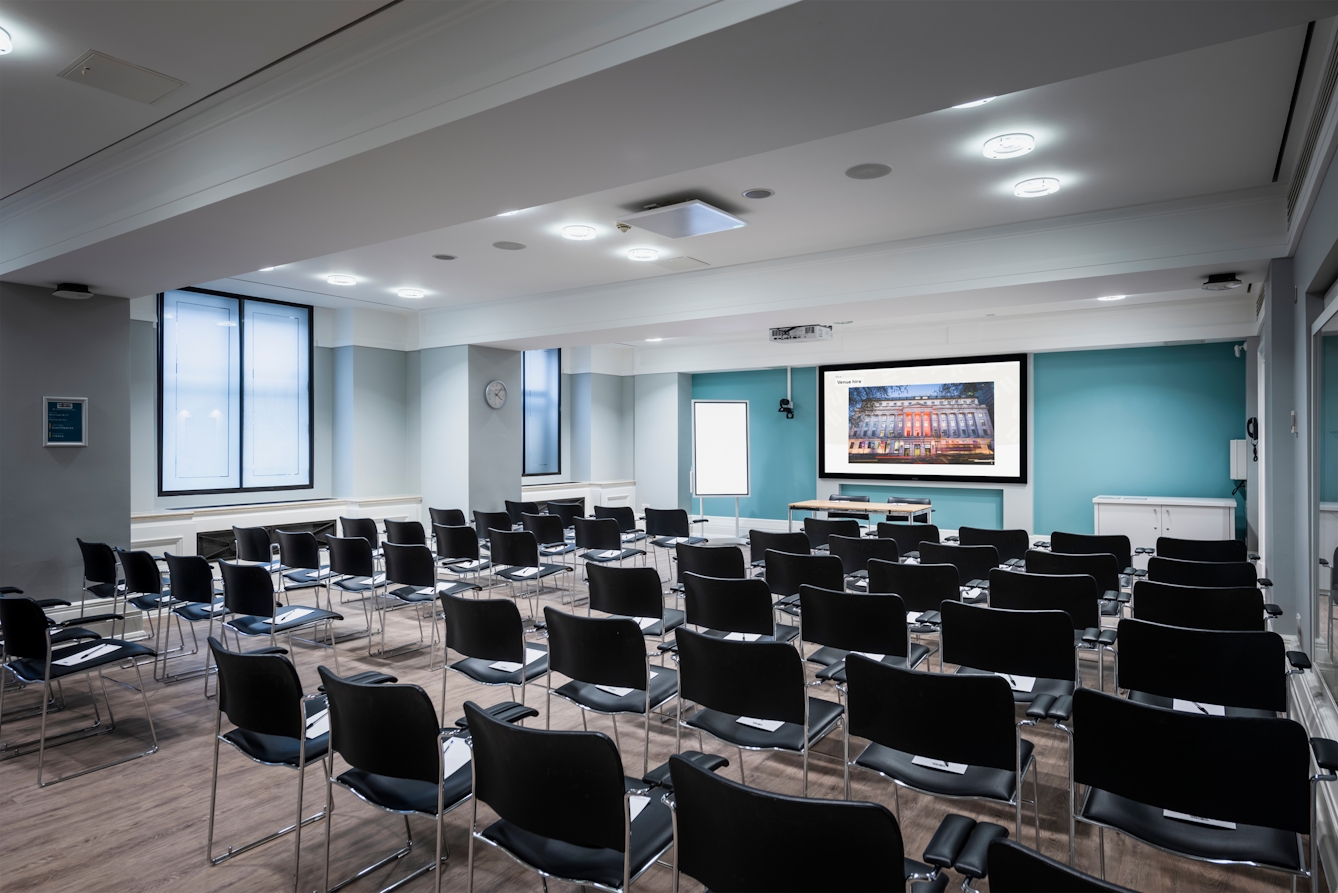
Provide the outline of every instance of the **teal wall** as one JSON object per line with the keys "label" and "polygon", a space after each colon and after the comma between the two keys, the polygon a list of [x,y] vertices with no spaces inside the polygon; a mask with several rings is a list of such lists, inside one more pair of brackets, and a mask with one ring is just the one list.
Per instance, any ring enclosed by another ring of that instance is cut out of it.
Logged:
{"label": "teal wall", "polygon": [[[934,524],[944,529],[956,529],[962,526],[1001,528],[1003,524],[1003,490],[995,488],[964,488],[853,484],[842,484],[838,491],[845,495],[869,495],[872,502],[887,502],[891,496],[931,498]],[[881,516],[873,516],[874,521],[886,520]],[[838,490],[834,487],[829,492],[834,494]],[[825,492],[823,498],[830,494]]]}
{"label": "teal wall", "polygon": [[[1246,360],[1234,356],[1233,343],[1035,354],[1034,360],[1034,512],[1036,532],[1093,532],[1092,497],[1103,494],[1208,497],[1230,496],[1228,440],[1244,438]],[[1243,536],[1245,502],[1238,496],[1237,531]]]}
{"label": "teal wall", "polygon": [[[721,373],[693,374],[692,379],[692,399],[750,400],[750,452],[751,496],[740,499],[741,517],[786,519],[790,502],[814,498],[817,461],[817,414],[816,367],[804,367],[792,369],[792,392],[796,410],[794,419],[788,420],[778,411],[779,401],[786,396],[786,369],[774,369]],[[706,514],[729,516],[734,514],[734,499],[707,498],[704,507]]]}

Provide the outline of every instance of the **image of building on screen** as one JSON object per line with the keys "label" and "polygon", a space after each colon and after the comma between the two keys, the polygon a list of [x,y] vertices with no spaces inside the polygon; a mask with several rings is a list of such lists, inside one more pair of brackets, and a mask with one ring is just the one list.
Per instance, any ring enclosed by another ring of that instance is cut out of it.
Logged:
{"label": "image of building on screen", "polygon": [[876,464],[935,464],[994,465],[994,382],[958,382],[849,388],[849,417],[848,458],[851,463]]}

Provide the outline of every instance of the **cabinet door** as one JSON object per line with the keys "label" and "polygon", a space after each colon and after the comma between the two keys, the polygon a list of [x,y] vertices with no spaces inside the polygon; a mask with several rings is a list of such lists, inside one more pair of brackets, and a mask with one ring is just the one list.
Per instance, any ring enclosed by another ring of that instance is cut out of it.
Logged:
{"label": "cabinet door", "polygon": [[1214,540],[1231,539],[1235,537],[1234,522],[1234,511],[1227,507],[1183,505],[1163,505],[1162,510],[1162,535],[1182,539],[1197,539]]}
{"label": "cabinet door", "polygon": [[1095,503],[1095,532],[1099,535],[1125,535],[1129,537],[1132,546],[1155,546],[1155,540],[1161,533],[1160,505],[1147,502],[1130,502],[1126,503]]}

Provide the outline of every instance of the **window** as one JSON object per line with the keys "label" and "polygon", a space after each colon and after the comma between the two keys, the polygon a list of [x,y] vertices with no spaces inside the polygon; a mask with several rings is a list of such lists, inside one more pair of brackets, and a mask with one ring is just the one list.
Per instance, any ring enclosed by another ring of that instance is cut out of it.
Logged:
{"label": "window", "polygon": [[525,350],[522,355],[523,475],[559,474],[561,469],[560,420],[561,398],[561,349]]}
{"label": "window", "polygon": [[159,495],[308,488],[312,487],[312,308],[190,288],[159,295]]}

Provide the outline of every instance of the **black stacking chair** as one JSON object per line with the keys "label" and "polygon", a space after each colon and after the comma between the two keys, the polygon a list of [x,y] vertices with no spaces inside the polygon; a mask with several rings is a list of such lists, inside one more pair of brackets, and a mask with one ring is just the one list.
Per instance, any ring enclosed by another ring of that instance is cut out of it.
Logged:
{"label": "black stacking chair", "polygon": [[766,567],[765,580],[772,594],[779,597],[775,605],[778,609],[793,614],[798,601],[798,593],[802,585],[812,585],[822,589],[841,590],[845,588],[844,570],[840,558],[831,555],[797,554],[768,550],[765,554]]}
{"label": "black stacking chair", "polygon": [[810,554],[811,548],[808,537],[804,532],[780,533],[755,530],[749,530],[750,563],[753,568],[764,568],[766,551],[784,552],[792,554]]}
{"label": "black stacking chair", "polygon": [[895,593],[901,597],[909,613],[908,619],[918,627],[913,632],[926,633],[936,631],[942,601],[961,601],[960,577],[958,570],[953,564],[903,564],[875,559],[868,563],[868,593]]}
{"label": "black stacking chair", "polygon": [[1035,575],[1086,575],[1092,577],[1102,600],[1101,613],[1106,616],[1114,616],[1120,614],[1120,605],[1130,600],[1121,590],[1119,558],[1111,553],[1064,553],[1059,551],[1031,550],[1026,553],[1025,573]]}
{"label": "black stacking chair", "polygon": [[[85,604],[90,596],[100,599],[111,599],[111,613],[116,614],[116,599],[124,595],[124,587],[119,579],[115,554],[109,544],[88,542],[75,538],[81,550],[83,565],[83,578],[82,591],[87,594],[81,598],[80,609],[81,622],[98,622],[86,617]],[[38,600],[40,605],[45,600]]]}
{"label": "black stacking chair", "polygon": [[430,520],[433,525],[450,526],[465,526],[467,522],[464,512],[458,509],[448,509],[428,508]]}
{"label": "black stacking chair", "polygon": [[[707,519],[699,519],[695,522],[690,521],[687,511],[680,509],[663,509],[645,508],[646,531],[652,545],[662,549],[672,549],[681,544],[689,544],[694,545],[706,542],[705,538],[691,535],[691,523],[705,523]],[[656,564],[658,568],[658,552],[656,552]]]}
{"label": "black stacking chair", "polygon": [[894,594],[867,595],[819,588],[805,583],[799,592],[801,641],[819,646],[806,660],[824,667],[817,675],[818,680],[833,680],[840,687],[846,680],[845,661],[849,654],[856,653],[893,666],[916,667],[929,655],[929,648],[911,642],[904,601]]}
{"label": "black stacking chair", "polygon": [[1056,531],[1051,534],[1050,542],[1053,552],[1068,554],[1110,554],[1115,557],[1120,574],[1131,575],[1135,572],[1132,565],[1132,549],[1129,537],[1122,535],[1090,535]]}
{"label": "black stacking chair", "polygon": [[619,529],[618,523],[614,518],[591,519],[578,517],[574,519],[575,539],[575,548],[586,550],[577,556],[589,566],[591,562],[603,564],[622,561],[646,554],[644,550],[626,546]]}
{"label": "black stacking chair", "polygon": [[843,572],[849,582],[850,587],[862,591],[867,589],[868,563],[871,559],[895,563],[899,561],[899,552],[895,540],[878,538],[852,537],[833,535],[829,538],[829,552],[841,561]]}
{"label": "black stacking chair", "polygon": [[517,529],[522,523],[522,515],[527,514],[540,514],[539,503],[532,501],[520,501],[504,500],[505,509],[511,523],[511,529]]}
{"label": "black stacking chair", "polygon": [[635,542],[646,539],[647,535],[645,531],[636,527],[636,516],[632,508],[627,506],[594,506],[594,519],[611,519],[617,522],[623,542]]}
{"label": "black stacking chair", "polygon": [[1201,540],[1157,537],[1155,555],[1162,558],[1191,561],[1223,563],[1228,562],[1244,562],[1248,560],[1247,544],[1241,540]]}
{"label": "black stacking chair", "polygon": [[[385,558],[386,580],[381,609],[382,613],[381,632],[382,641],[380,655],[386,655],[385,635],[386,615],[390,610],[407,607],[414,609],[420,632],[420,642],[405,647],[420,647],[423,641],[422,608],[427,607],[431,611],[438,595],[444,591],[453,595],[468,591],[478,591],[480,586],[465,581],[449,582],[437,581],[437,568],[433,554],[426,545],[408,545],[386,542],[383,547]],[[369,656],[372,654],[369,636]],[[429,653],[429,666],[433,660]],[[435,626],[432,637],[435,643]]]}
{"label": "black stacking chair", "polygon": [[959,529],[959,541],[962,546],[973,546],[990,545],[996,548],[1001,563],[1010,563],[1021,564],[1031,546],[1030,536],[1025,529],[989,529],[964,526]]}
{"label": "black stacking chair", "polygon": [[[163,616],[165,610],[170,611],[180,603],[173,598],[169,587],[164,587],[163,577],[153,557],[146,550],[127,551],[116,548],[115,552],[124,576],[124,596],[127,605],[141,611],[144,618],[150,621],[150,634],[153,638],[155,655],[154,678],[159,679],[157,662],[160,658],[166,664],[170,635],[170,620],[177,615],[169,612],[166,623]],[[179,647],[171,650],[178,652],[177,657],[198,653],[198,641],[190,652],[185,651],[184,635],[178,618]]]}
{"label": "black stacking chair", "polygon": [[889,496],[885,501],[890,504],[925,505],[925,509],[916,511],[911,517],[911,522],[915,523],[917,519],[924,519],[918,523],[928,524],[932,517],[932,498],[922,497]]}
{"label": "black stacking chair", "polygon": [[340,590],[342,603],[349,595],[363,602],[369,633],[371,628],[371,610],[378,591],[385,583],[385,574],[377,571],[371,545],[364,537],[336,537],[331,535],[326,537],[329,550],[331,576],[329,586],[331,590]]}
{"label": "black stacking chair", "polygon": [[[568,565],[541,563],[538,542],[534,534],[528,531],[515,531],[493,528],[489,530],[490,549],[494,575],[507,581],[512,598],[527,597],[531,599],[531,618],[535,617],[534,605],[540,592],[541,580],[565,572],[570,572],[574,569]],[[522,583],[534,582],[533,592],[517,594],[516,582]]]}
{"label": "black stacking chair", "polygon": [[1168,625],[1202,629],[1249,631],[1264,631],[1267,627],[1267,616],[1277,607],[1264,603],[1262,591],[1255,587],[1222,588],[1186,586],[1143,580],[1133,583],[1134,596],[1133,615],[1136,619]]}
{"label": "black stacking chair", "polygon": [[376,521],[369,518],[347,518],[340,516],[339,520],[340,528],[344,537],[361,537],[367,540],[372,548],[374,557],[378,558],[382,557],[380,536]]}
{"label": "black stacking chair", "polygon": [[574,517],[583,516],[584,508],[583,501],[570,502],[560,501],[549,501],[546,505],[547,513],[558,517],[562,522],[564,529],[572,529]]}
{"label": "black stacking chair", "polygon": [[[829,519],[843,518],[866,522],[870,520],[870,516],[867,512],[845,511],[829,511],[825,513]],[[870,503],[871,499],[868,495],[856,495],[830,494],[827,501],[862,503]]]}
{"label": "black stacking chair", "polygon": [[[1287,719],[1217,716],[1169,710],[1085,689],[1076,692],[1073,706],[1071,816],[1099,827],[1101,874],[1104,878],[1104,831],[1108,828],[1170,853],[1219,864],[1240,863],[1314,879],[1317,872],[1317,830],[1314,825],[1315,784],[1338,779],[1338,741],[1310,737],[1303,725]],[[1310,834],[1310,859],[1304,857],[1303,835]],[[1080,805],[1076,798],[1077,784],[1087,788]],[[1311,772],[1312,751],[1319,772]]]}
{"label": "black stacking chair", "polygon": [[797,627],[775,622],[771,592],[763,580],[756,578],[715,578],[689,573],[684,576],[684,602],[686,623],[703,629],[709,635],[749,641],[765,638],[790,643],[800,635]]}
{"label": "black stacking chair", "polygon": [[675,589],[682,589],[684,574],[693,573],[703,576],[726,578],[742,578],[748,575],[742,550],[735,546],[724,546],[714,547],[680,543],[675,546],[677,566]]}
{"label": "black stacking chair", "polygon": [[999,838],[990,844],[987,855],[988,873],[991,893],[1135,893],[1130,890],[1094,877],[1048,857],[1015,841]]}
{"label": "black stacking chair", "polygon": [[319,588],[326,588],[327,606],[333,608],[328,585],[332,573],[328,565],[321,562],[319,542],[311,532],[275,530],[279,543],[280,566],[279,583],[280,600],[291,603],[288,593],[303,589],[317,589],[315,603],[319,607]]}
{"label": "black stacking chair", "polygon": [[[440,597],[445,626],[445,647],[442,680],[442,703],[446,704],[447,670],[454,670],[480,685],[499,686],[520,687],[520,704],[524,704],[526,684],[548,672],[547,645],[525,641],[524,626],[515,602],[508,599],[466,599],[443,593]],[[449,662],[451,650],[463,657],[454,663]]]}
{"label": "black stacking chair", "polygon": [[[137,658],[155,656],[151,648],[114,638],[103,638],[86,629],[51,623],[35,600],[22,596],[8,595],[0,598],[0,628],[4,632],[0,660],[0,676],[6,669],[20,685],[42,684],[41,724],[37,741],[1,745],[0,750],[16,755],[37,751],[38,784],[42,787],[155,753],[159,748]],[[48,744],[47,717],[53,698],[53,683],[59,686],[64,679],[82,675],[87,679],[95,713],[94,723],[85,728],[54,734],[51,747],[114,730],[115,722],[102,674],[105,667],[126,662],[133,664],[153,744],[148,750],[57,777],[54,781],[43,781],[45,753]],[[108,720],[104,726],[93,689],[91,675],[98,674],[108,712]],[[4,723],[4,685],[0,677],[0,724]]]}
{"label": "black stacking chair", "polygon": [[509,514],[505,512],[491,512],[473,511],[475,529],[481,544],[486,544],[490,549],[489,532],[494,529],[509,531],[513,529]]}
{"label": "black stacking chair", "polygon": [[491,560],[481,557],[479,537],[475,529],[467,525],[433,525],[437,561],[451,571],[460,575],[474,575],[477,581],[483,571],[492,568]]}
{"label": "black stacking chair", "polygon": [[[837,726],[844,711],[840,704],[808,696],[802,661],[796,649],[780,642],[736,641],[709,636],[684,628],[675,632],[679,659],[679,692],[675,751],[681,751],[680,736],[685,727],[739,748],[741,781],[745,783],[743,750],[783,751],[803,754],[803,794],[807,797],[809,750]],[[699,705],[693,713],[684,712],[684,700]]]}
{"label": "black stacking chair", "polygon": [[639,567],[622,567],[595,564],[588,567],[589,581],[589,597],[587,603],[587,617],[590,610],[634,619],[645,637],[656,637],[663,642],[665,634],[685,624],[684,611],[664,608],[662,585],[655,568]]}
{"label": "black stacking chair", "polygon": [[277,572],[280,568],[280,562],[277,554],[278,548],[277,544],[272,542],[268,531],[263,527],[242,528],[234,526],[233,528],[236,560],[240,562],[255,563],[266,565],[271,572]]}
{"label": "black stacking chair", "polygon": [[295,632],[314,629],[323,623],[326,628],[327,643],[302,640],[331,650],[338,666],[338,652],[334,645],[332,621],[345,619],[341,614],[316,607],[297,606],[277,607],[272,579],[268,568],[258,564],[244,565],[220,561],[223,580],[224,602],[231,615],[223,624],[224,628],[232,630],[240,648],[240,636],[268,638],[270,647],[275,646],[275,637],[282,633],[288,637],[290,651]]}
{"label": "black stacking chair", "polygon": [[414,520],[396,520],[387,518],[384,522],[386,534],[386,542],[404,545],[427,545],[426,533],[421,522]]}
{"label": "black stacking chair", "polygon": [[1073,694],[1079,678],[1072,621],[1066,612],[1058,610],[1014,610],[946,602],[943,608],[941,660],[958,666],[957,675],[999,675],[1007,681],[1016,703],[1033,704],[1046,708]]}
{"label": "black stacking chair", "polygon": [[539,546],[540,555],[545,558],[556,558],[573,553],[578,549],[575,544],[567,540],[565,528],[561,518],[555,515],[526,513],[521,516],[522,528],[534,534]]}
{"label": "black stacking chair", "polygon": [[[302,827],[327,816],[325,810],[305,818],[302,814],[305,768],[312,763],[324,763],[330,742],[326,697],[322,695],[305,696],[295,668],[287,658],[279,654],[247,654],[230,651],[211,635],[207,641],[218,672],[218,691],[206,856],[215,865],[294,832],[294,893],[298,890]],[[229,846],[223,854],[214,856],[213,843],[218,794],[220,743],[226,743],[254,763],[297,770],[296,823],[240,846]],[[222,726],[225,715],[234,728],[225,733]]]}
{"label": "black stacking chair", "polygon": [[[551,727],[551,697],[556,696],[576,704],[581,710],[583,728],[586,728],[586,712],[609,715],[613,720],[616,741],[618,736],[616,719],[619,714],[642,715],[644,720],[643,776],[649,771],[649,732],[651,711],[673,698],[677,691],[677,672],[664,667],[652,667],[641,630],[631,618],[594,618],[571,615],[549,606],[544,609],[549,645],[548,679],[547,686],[550,703],[546,711],[546,728]],[[566,676],[570,681],[554,689],[552,682],[553,671]]]}
{"label": "black stacking chair", "polygon": [[[200,556],[177,556],[165,552],[164,558],[168,566],[172,597],[177,604],[172,611],[179,619],[191,625],[193,641],[197,641],[194,630],[194,623],[208,622],[207,638],[212,636],[214,619],[226,616],[227,610],[220,593],[215,586],[212,569],[208,561]],[[165,682],[173,682],[183,678],[185,674],[167,675],[165,658],[160,679]],[[192,672],[209,673],[212,660],[211,655],[206,651],[204,668]],[[208,683],[206,677],[205,688],[207,695]]]}
{"label": "black stacking chair", "polygon": [[808,540],[809,548],[813,551],[827,551],[829,536],[836,535],[847,537],[861,537],[861,528],[859,522],[852,519],[824,519],[809,517],[803,520],[803,531]]}
{"label": "black stacking chair", "polygon": [[[470,701],[464,707],[474,746],[474,801],[470,823],[469,883],[472,890],[475,841],[493,846],[546,879],[550,877],[613,891],[626,891],[672,844],[672,819],[660,796],[645,796],[647,784],[624,775],[622,759],[614,742],[600,732],[546,731],[517,727],[497,720]],[[485,828],[478,828],[478,802],[491,806],[500,819]]]}
{"label": "black stacking chair", "polygon": [[[897,820],[886,808],[876,803],[806,799],[767,792],[740,785],[675,754],[670,759],[674,837],[675,891],[681,872],[712,890],[731,891],[747,890],[804,893],[821,890],[840,891],[864,890],[905,891],[908,879],[925,878],[930,881],[910,885],[915,893],[946,890],[948,877],[937,873],[932,866],[905,858],[903,838]],[[803,847],[796,847],[796,834],[802,835]]]}
{"label": "black stacking chair", "polygon": [[1215,587],[1246,587],[1259,585],[1256,567],[1252,562],[1212,562],[1183,560],[1152,556],[1148,562],[1148,581],[1194,586]]}
{"label": "black stacking chair", "polygon": [[958,568],[961,585],[968,589],[988,589],[990,571],[1000,565],[999,552],[992,545],[980,545],[974,546],[931,543],[926,541],[921,543],[919,549],[919,562],[926,564],[952,564]]}
{"label": "black stacking chair", "polygon": [[1101,629],[1102,602],[1098,597],[1098,589],[1092,577],[1087,575],[1049,575],[1013,572],[997,569],[991,572],[990,607],[1019,611],[1064,611],[1071,620],[1073,631],[1073,644],[1076,649],[1093,651],[1097,659],[1099,687],[1104,688],[1104,653],[1113,647],[1117,636],[1116,629]]}
{"label": "black stacking chair", "polygon": [[[892,781],[896,808],[899,815],[899,786],[937,797],[989,800],[1015,806],[1015,835],[1021,837],[1023,784],[1029,772],[1032,776],[1036,839],[1039,845],[1039,819],[1034,745],[1020,733],[1032,720],[1016,721],[1010,684],[998,676],[948,675],[907,670],[853,655],[846,661],[848,718],[844,745],[848,786],[850,767],[874,772]],[[971,732],[965,735],[951,723],[925,721],[928,716],[970,717]],[[871,741],[855,759],[849,759],[849,739],[852,734]],[[949,602],[945,608],[974,609]]]}
{"label": "black stacking chair", "polygon": [[915,524],[879,522],[876,528],[876,533],[879,538],[894,539],[897,543],[899,552],[902,557],[918,557],[919,542],[939,543],[941,538],[939,528],[932,524]]}

